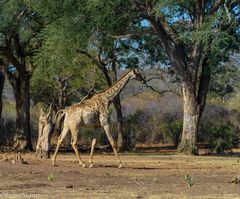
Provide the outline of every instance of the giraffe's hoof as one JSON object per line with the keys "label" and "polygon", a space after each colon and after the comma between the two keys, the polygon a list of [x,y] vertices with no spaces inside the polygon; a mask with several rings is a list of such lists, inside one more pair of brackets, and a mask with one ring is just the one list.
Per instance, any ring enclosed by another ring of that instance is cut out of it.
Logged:
{"label": "giraffe's hoof", "polygon": [[52,161],[52,166],[56,166],[56,162],[54,161]]}
{"label": "giraffe's hoof", "polygon": [[84,168],[86,167],[85,163],[81,163],[80,165],[83,169]]}
{"label": "giraffe's hoof", "polygon": [[91,163],[90,162],[89,168],[93,168],[93,164]]}
{"label": "giraffe's hoof", "polygon": [[124,167],[122,165],[121,163],[120,163],[118,167],[119,169]]}

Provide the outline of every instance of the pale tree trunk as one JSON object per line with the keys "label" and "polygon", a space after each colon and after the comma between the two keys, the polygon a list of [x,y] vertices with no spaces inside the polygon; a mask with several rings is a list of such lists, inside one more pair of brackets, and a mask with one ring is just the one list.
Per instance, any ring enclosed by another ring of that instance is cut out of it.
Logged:
{"label": "pale tree trunk", "polygon": [[183,111],[183,129],[182,134],[181,141],[179,145],[178,150],[186,154],[198,154],[197,141],[198,129],[202,114],[205,108],[206,100],[209,87],[209,85],[211,77],[211,67],[206,63],[208,63],[208,59],[206,57],[203,61],[202,66],[202,70],[199,81],[199,84],[193,83],[190,81],[183,81],[182,84]]}
{"label": "pale tree trunk", "polygon": [[182,85],[183,108],[183,125],[182,136],[181,141],[179,145],[178,150],[186,154],[197,154],[197,147],[196,145],[197,141],[198,123],[199,125],[200,116],[198,106],[196,99],[194,88],[194,86],[190,83],[183,82]]}
{"label": "pale tree trunk", "polygon": [[42,109],[39,117],[38,134],[38,138],[36,148],[36,154],[38,158],[45,159],[50,158],[50,144],[51,134],[53,126],[53,114],[52,107],[50,107],[49,112],[50,113],[45,114]]}
{"label": "pale tree trunk", "polygon": [[31,141],[31,136],[30,117],[30,104],[29,85],[29,76],[30,75],[27,74],[23,75],[18,75],[21,77],[17,77],[14,89],[15,96],[16,102],[16,113],[17,111],[16,120],[16,137],[19,137],[20,134],[21,140],[23,136],[26,140],[26,146],[21,148],[24,148],[32,151],[33,149]]}

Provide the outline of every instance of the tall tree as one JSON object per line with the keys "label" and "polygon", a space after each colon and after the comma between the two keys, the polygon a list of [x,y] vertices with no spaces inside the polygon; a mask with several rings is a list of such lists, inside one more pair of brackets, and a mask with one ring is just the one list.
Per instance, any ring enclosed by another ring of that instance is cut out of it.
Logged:
{"label": "tall tree", "polygon": [[[60,66],[49,63],[45,60],[46,58],[44,54],[43,57],[39,57],[39,56],[35,58],[36,62],[38,63],[33,73],[31,80],[31,96],[35,104],[36,103],[41,102],[49,106],[51,103],[55,111],[65,108],[73,103],[78,102],[87,95],[87,94],[94,86],[98,87],[102,84],[102,80],[99,77],[99,72],[94,64],[89,59],[84,56],[77,55],[74,60],[69,60],[69,63],[64,62],[64,66],[60,65]],[[62,59],[67,59],[63,54]],[[42,48],[42,51],[47,50],[46,48]]]}
{"label": "tall tree", "polygon": [[22,1],[11,0],[13,1],[0,1],[0,18],[1,22],[0,27],[0,39],[1,55],[5,63],[5,67],[4,68],[5,72],[8,77],[13,88],[16,102],[16,110],[17,114],[16,121],[16,133],[22,135],[27,141],[26,148],[32,150],[31,138],[30,117],[30,102],[29,87],[30,77],[33,67],[31,62],[31,58],[33,51],[36,47],[38,41],[36,37],[36,34],[39,30],[41,26],[41,21],[39,17]]}
{"label": "tall tree", "polygon": [[[95,3],[86,1],[81,3],[77,2],[73,2],[71,3],[54,1],[48,2],[40,2],[36,4],[31,1],[28,2],[41,14],[48,17],[49,23],[45,30],[43,32],[44,43],[36,58],[37,62],[47,60],[47,65],[65,63],[74,60],[77,55],[76,50],[90,59],[100,70],[108,86],[111,86],[117,79],[117,48],[114,48],[115,44],[115,39],[107,36],[102,29],[95,31],[96,25],[95,14],[100,15],[99,9],[98,13],[89,12],[91,9],[93,12],[92,6],[94,7]],[[123,122],[121,105],[120,96],[116,96],[113,103],[117,113],[118,127],[118,149],[125,149],[124,143],[123,128]],[[71,46],[71,48],[64,48],[67,46]],[[69,67],[66,63],[64,67]],[[56,8],[59,12],[55,13]],[[62,56],[59,58],[60,52]],[[122,29],[122,27],[117,29]]]}
{"label": "tall tree", "polygon": [[2,124],[2,112],[3,106],[2,97],[3,91],[5,80],[5,76],[3,72],[1,70],[0,73],[0,127]]}
{"label": "tall tree", "polygon": [[137,9],[140,15],[149,22],[155,33],[160,40],[169,59],[176,75],[179,79],[181,86],[184,113],[183,120],[183,129],[181,142],[179,146],[179,150],[191,154],[197,153],[196,142],[199,122],[203,113],[205,106],[209,85],[213,71],[223,60],[228,58],[232,49],[237,48],[234,44],[239,38],[237,34],[236,17],[239,13],[239,9],[233,10],[238,6],[237,1],[210,1],[200,0],[198,1],[171,1],[167,2],[163,1],[135,1],[133,6]]}

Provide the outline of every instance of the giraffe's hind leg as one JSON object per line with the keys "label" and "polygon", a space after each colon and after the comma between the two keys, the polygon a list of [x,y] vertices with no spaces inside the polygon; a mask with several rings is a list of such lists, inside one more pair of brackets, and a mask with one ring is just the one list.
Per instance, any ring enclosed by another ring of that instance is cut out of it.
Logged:
{"label": "giraffe's hind leg", "polygon": [[76,128],[78,127],[74,128],[76,127],[70,129],[72,134],[71,143],[72,146],[75,152],[79,162],[79,165],[83,167],[83,168],[87,166],[85,164],[82,160],[80,154],[78,151],[77,145],[78,135],[78,131],[80,131]]}
{"label": "giraffe's hind leg", "polygon": [[64,123],[64,127],[62,132],[58,138],[58,140],[56,148],[54,154],[52,158],[52,165],[55,166],[56,164],[56,160],[57,154],[63,140],[66,136],[69,131],[69,127],[65,124]]}

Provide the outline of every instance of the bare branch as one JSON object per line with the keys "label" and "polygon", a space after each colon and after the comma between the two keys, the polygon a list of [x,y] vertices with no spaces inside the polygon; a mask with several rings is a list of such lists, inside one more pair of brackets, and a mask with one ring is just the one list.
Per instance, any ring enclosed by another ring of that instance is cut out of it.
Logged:
{"label": "bare branch", "polygon": [[209,14],[212,14],[218,10],[220,6],[224,4],[225,0],[217,0],[209,10]]}
{"label": "bare branch", "polygon": [[91,88],[85,97],[83,97],[81,101],[78,103],[81,104],[82,103],[91,96],[94,96],[92,95],[96,93],[96,90],[93,88]]}
{"label": "bare branch", "polygon": [[228,18],[228,23],[230,23],[232,19],[231,16],[231,15],[226,4],[227,3],[224,3],[224,7],[226,12],[226,14]]}
{"label": "bare branch", "polygon": [[162,77],[152,77],[146,80],[148,82],[156,79],[161,80],[162,80]]}
{"label": "bare branch", "polygon": [[151,89],[153,91],[161,95],[167,93],[173,93],[180,97],[182,96],[177,92],[173,90],[166,90],[160,91],[154,88],[150,85],[149,86],[146,82],[145,85],[146,87]]}
{"label": "bare branch", "polygon": [[94,62],[96,63],[99,68],[102,68],[102,64],[99,60],[94,57],[89,53],[83,50],[79,49],[77,49],[76,52],[86,56]]}
{"label": "bare branch", "polygon": [[231,1],[231,3],[229,5],[229,7],[231,10],[240,4],[240,0],[235,0]]}

